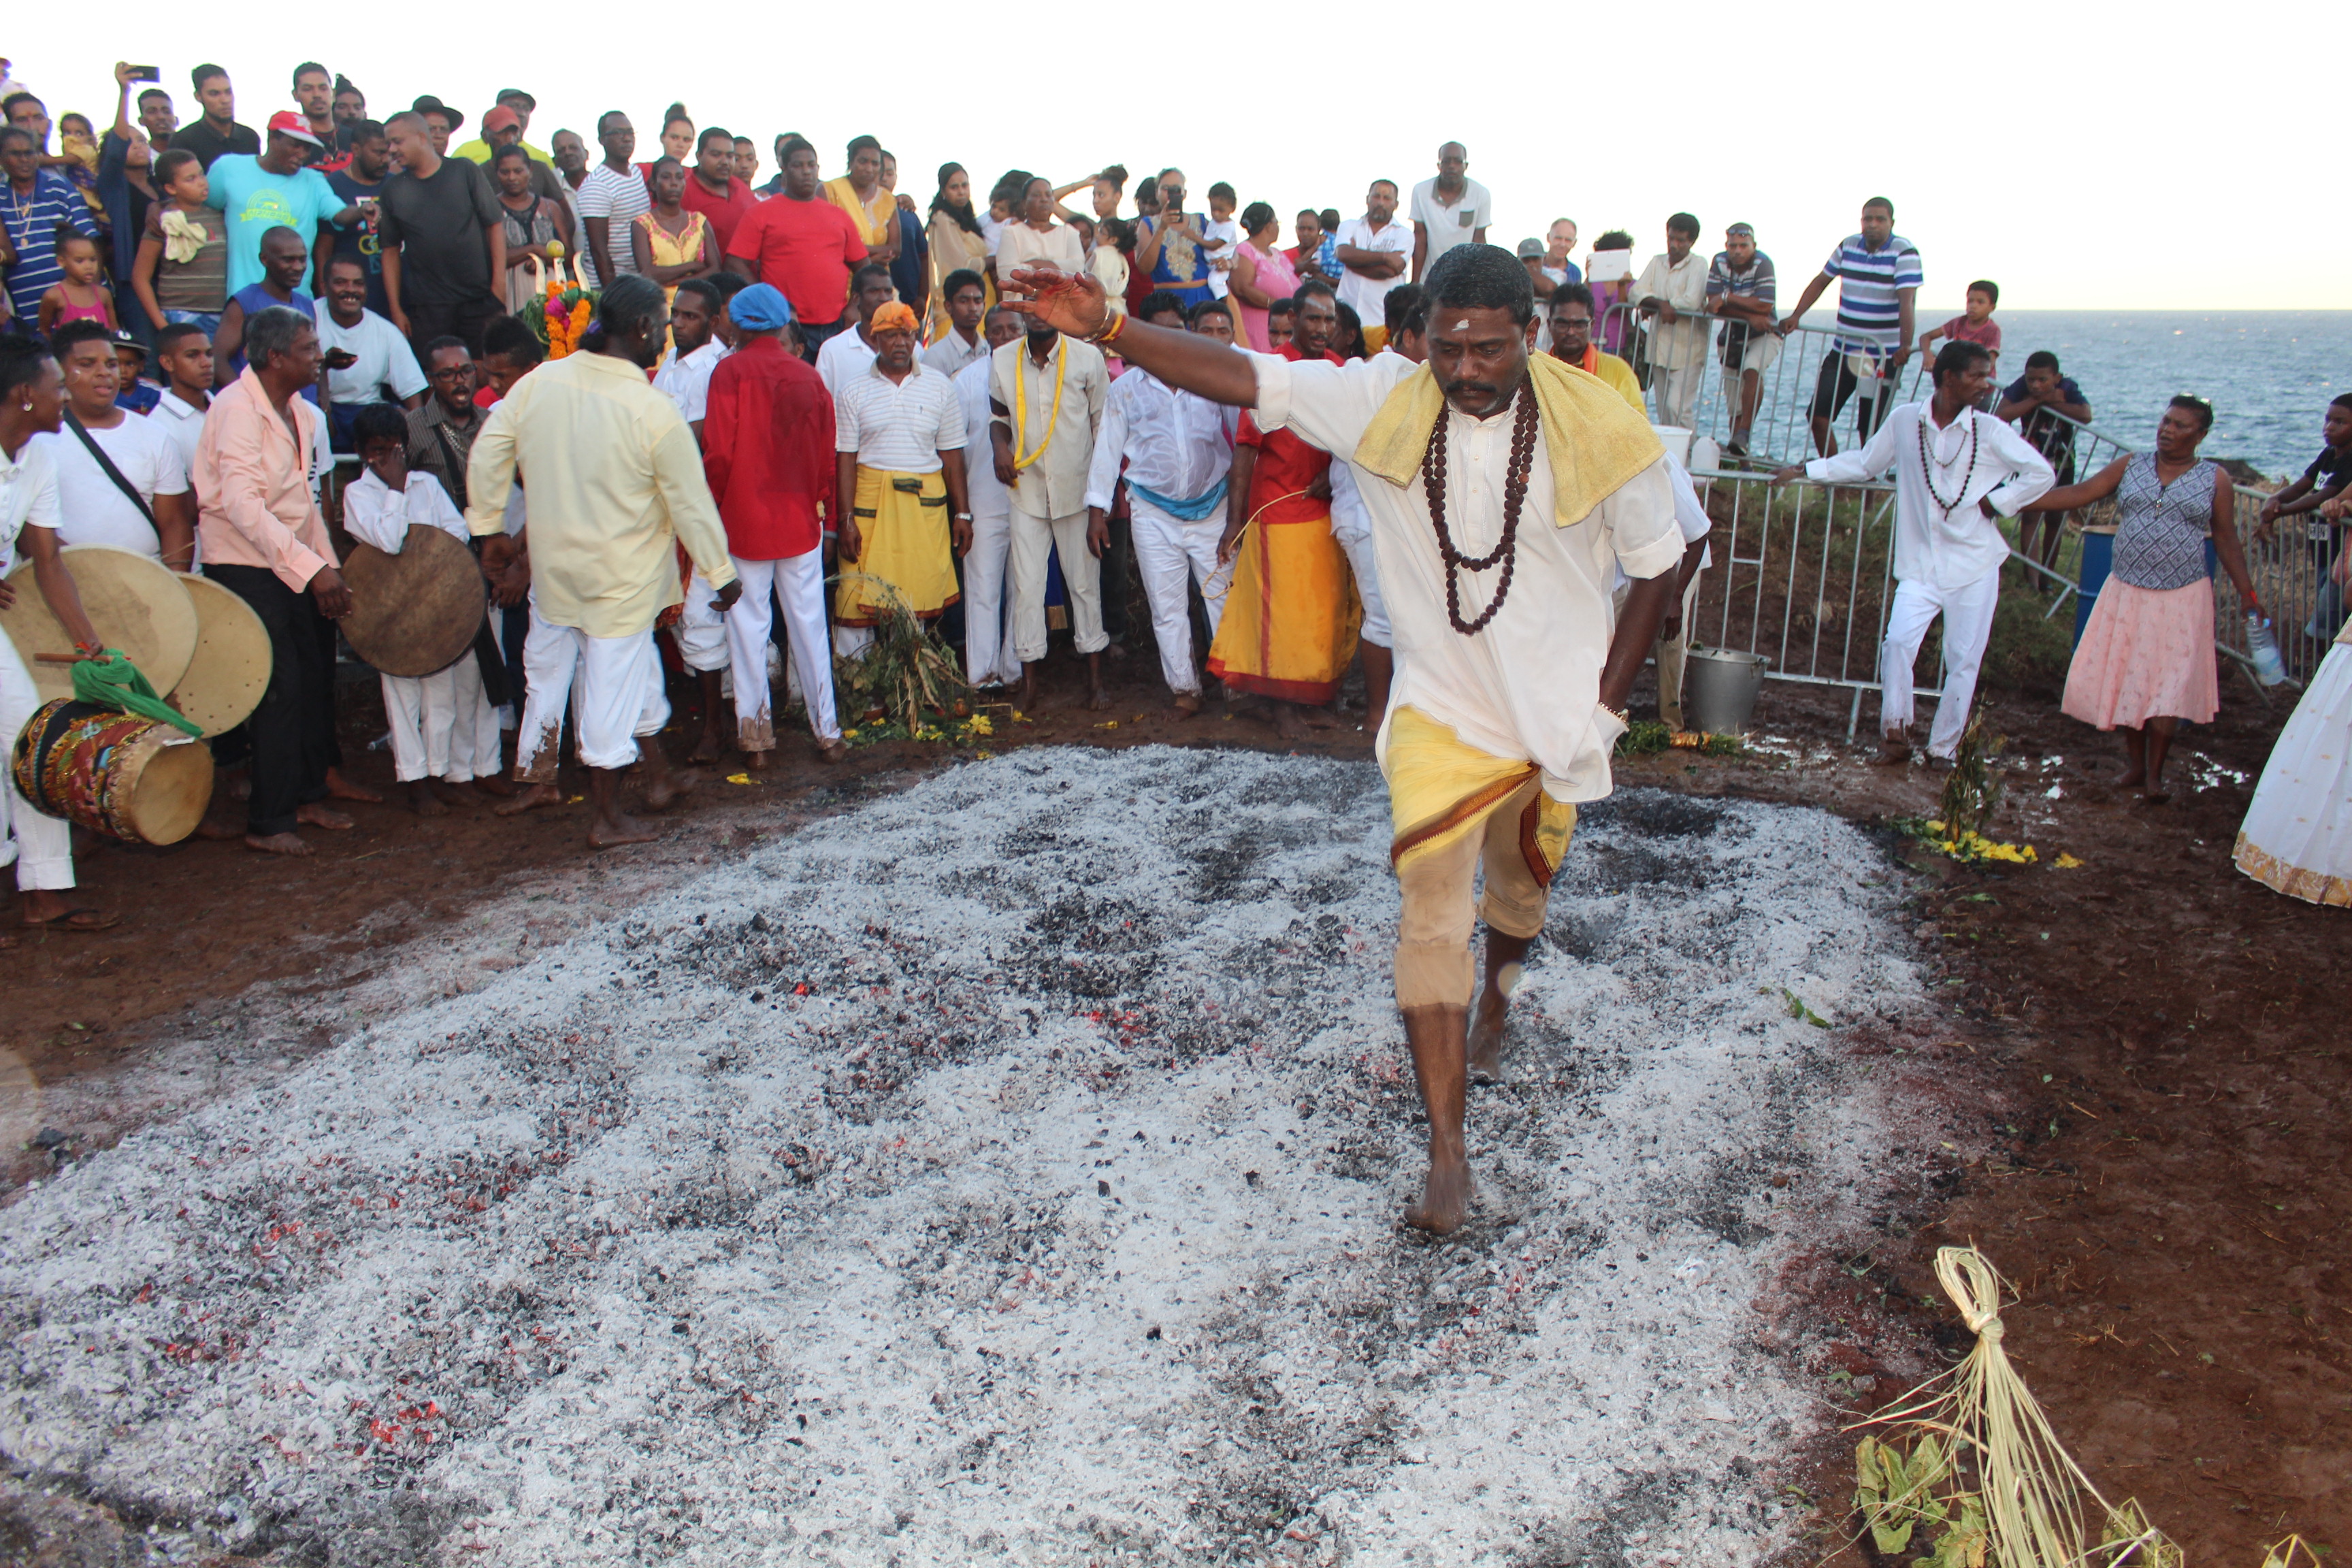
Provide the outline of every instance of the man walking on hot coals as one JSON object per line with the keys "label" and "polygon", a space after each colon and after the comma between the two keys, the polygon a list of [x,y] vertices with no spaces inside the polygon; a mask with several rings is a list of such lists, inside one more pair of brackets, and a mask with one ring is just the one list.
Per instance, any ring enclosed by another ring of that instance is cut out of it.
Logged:
{"label": "man walking on hot coals", "polygon": [[[1626,728],[1622,706],[1671,597],[1683,547],[1661,446],[1643,419],[1605,386],[1532,351],[1536,325],[1529,277],[1510,252],[1475,243],[1454,247],[1427,274],[1427,365],[1389,353],[1344,363],[1237,354],[1206,341],[1110,313],[1099,283],[1043,268],[1013,272],[1007,292],[1039,321],[1115,351],[1167,384],[1252,410],[1262,429],[1286,431],[1350,464],[1372,519],[1381,585],[1396,641],[1396,683],[1378,752],[1390,784],[1402,910],[1395,962],[1396,994],[1429,1121],[1430,1173],[1406,1222],[1442,1234],[1461,1226],[1474,1201],[1463,1130],[1469,1070],[1501,1071],[1509,994],[1544,917],[1548,889],[1573,827],[1575,805],[1610,793],[1609,750]],[[1477,975],[1470,941],[1479,913],[1488,925],[1486,984],[1471,1018]],[[1618,567],[1635,580],[1612,635],[1608,589]],[[1473,881],[1484,862],[1486,898],[1474,910]]]}

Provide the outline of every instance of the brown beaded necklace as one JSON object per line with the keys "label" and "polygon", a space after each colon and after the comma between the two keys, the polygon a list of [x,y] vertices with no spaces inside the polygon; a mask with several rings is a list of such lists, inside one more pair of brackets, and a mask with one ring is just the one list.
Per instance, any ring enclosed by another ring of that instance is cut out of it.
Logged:
{"label": "brown beaded necklace", "polygon": [[[1445,518],[1449,410],[1441,410],[1423,460],[1422,472],[1430,511],[1446,573],[1447,610],[1454,630],[1465,637],[1478,635],[1492,620],[1505,602],[1512,583],[1516,562],[1516,540],[1538,434],[1538,406],[1531,389],[1523,384],[1517,394],[1504,496],[1504,521],[1500,540],[1493,552],[1482,558],[1466,557],[1454,543]],[[1458,573],[1489,570],[1499,562],[1503,572],[1491,602],[1475,621],[1465,623],[1461,615]]]}

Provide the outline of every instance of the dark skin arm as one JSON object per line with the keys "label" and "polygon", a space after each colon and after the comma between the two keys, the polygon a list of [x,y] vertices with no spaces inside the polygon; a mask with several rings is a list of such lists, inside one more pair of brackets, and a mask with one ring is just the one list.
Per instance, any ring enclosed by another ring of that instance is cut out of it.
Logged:
{"label": "dark skin arm", "polygon": [[215,388],[226,388],[234,379],[232,362],[241,349],[245,313],[239,301],[231,300],[224,310],[215,339]]}
{"label": "dark skin arm", "polygon": [[1817,274],[1806,286],[1791,312],[1781,321],[1780,326],[1783,332],[1793,331],[1801,324],[1801,319],[1820,299],[1832,281],[1831,276],[1825,272]]}
{"label": "dark skin arm", "polygon": [[[611,267],[611,254],[609,245],[611,220],[608,216],[586,216],[582,218],[587,247],[597,263],[600,276]],[[746,273],[751,276],[757,281],[756,273]]]}
{"label": "dark skin arm", "polygon": [[942,476],[950,503],[951,538],[955,552],[961,557],[968,552],[972,543],[972,529],[970,521],[957,515],[969,512],[963,449],[939,450]]}
{"label": "dark skin arm", "polygon": [[755,259],[730,254],[724,258],[724,269],[739,276],[750,279],[756,282],[761,280],[758,267]]}
{"label": "dark skin arm", "polygon": [[1347,269],[1374,279],[1392,278],[1406,270],[1407,259],[1402,253],[1380,251],[1343,244],[1337,247],[1336,257]]}
{"label": "dark skin arm", "polygon": [[1689,542],[1675,576],[1675,588],[1661,626],[1660,637],[1671,640],[1680,636],[1683,597],[1698,572],[1706,549],[1706,535],[1699,539]]}
{"label": "dark skin arm", "polygon": [[196,518],[196,509],[192,490],[173,494],[156,494],[150,503],[158,531],[163,563],[174,572],[186,573],[193,569]]}
{"label": "dark skin arm", "polygon": [[1663,626],[1670,605],[1678,604],[1680,572],[1669,571],[1633,583],[1619,618],[1601,679],[1599,699],[1605,708],[1623,711],[1633,683]]}
{"label": "dark skin arm", "polygon": [[[1250,358],[1210,339],[1183,331],[1155,327],[1130,319],[1116,342],[1116,352],[1129,363],[1148,370],[1168,385],[1197,394],[1213,402],[1245,408],[1256,405],[1256,375]],[[1076,337],[1088,339],[1101,331],[1108,314],[1107,293],[1100,280],[1087,275],[1072,277],[1049,267],[1014,268],[1007,279],[1007,306]]]}
{"label": "dark skin arm", "polygon": [[835,530],[838,561],[845,563],[862,556],[862,538],[854,507],[856,487],[856,453],[836,452],[836,492]]}
{"label": "dark skin arm", "polygon": [[1218,543],[1217,555],[1221,563],[1231,560],[1247,524],[1249,514],[1248,502],[1257,453],[1257,447],[1238,443],[1234,446],[1227,493],[1227,521]]}

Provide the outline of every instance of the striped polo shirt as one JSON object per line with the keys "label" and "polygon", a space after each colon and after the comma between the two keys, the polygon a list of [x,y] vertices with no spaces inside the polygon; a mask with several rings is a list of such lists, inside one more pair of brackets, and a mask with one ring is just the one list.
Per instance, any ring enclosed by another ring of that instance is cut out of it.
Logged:
{"label": "striped polo shirt", "polygon": [[1923,278],[1919,254],[1909,240],[1892,235],[1881,249],[1871,251],[1859,233],[1847,237],[1824,264],[1823,271],[1840,281],[1837,351],[1867,353],[1874,359],[1890,355],[1900,346],[1899,289],[1920,287]]}

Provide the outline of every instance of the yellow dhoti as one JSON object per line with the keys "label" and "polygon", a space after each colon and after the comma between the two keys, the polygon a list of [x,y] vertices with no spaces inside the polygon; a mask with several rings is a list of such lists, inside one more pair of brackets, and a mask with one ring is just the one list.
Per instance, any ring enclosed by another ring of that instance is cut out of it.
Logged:
{"label": "yellow dhoti", "polygon": [[1208,662],[1209,670],[1232,689],[1315,707],[1332,703],[1355,650],[1362,609],[1344,552],[1331,534],[1328,511],[1321,517],[1276,524],[1253,520],[1237,544],[1234,575]]}
{"label": "yellow dhoti", "polygon": [[953,563],[948,499],[942,473],[913,474],[876,469],[858,466],[854,510],[861,548],[857,557],[842,559],[835,604],[835,622],[849,626],[874,626],[886,616],[889,597],[873,579],[887,583],[920,619],[934,619],[960,596]]}
{"label": "yellow dhoti", "polygon": [[[1509,937],[1532,937],[1542,931],[1550,883],[1572,836],[1577,810],[1545,795],[1536,764],[1496,756],[1461,742],[1454,731],[1409,706],[1391,711],[1381,762],[1390,786],[1393,828],[1391,858],[1403,898],[1393,978],[1399,1007],[1468,1005],[1477,979],[1470,941],[1477,920]],[[1484,864],[1485,898],[1473,908],[1473,879]]]}

